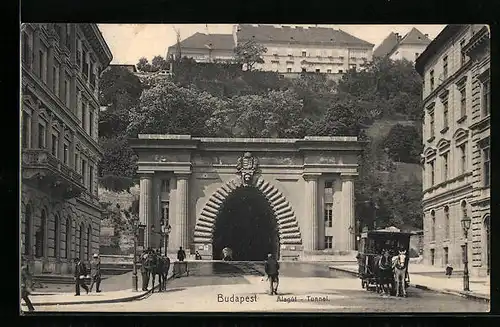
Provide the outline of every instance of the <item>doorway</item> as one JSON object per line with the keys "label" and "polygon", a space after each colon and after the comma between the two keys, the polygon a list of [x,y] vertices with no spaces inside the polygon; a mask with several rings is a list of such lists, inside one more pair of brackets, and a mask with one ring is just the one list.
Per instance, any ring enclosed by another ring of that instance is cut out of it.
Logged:
{"label": "doorway", "polygon": [[234,261],[262,261],[266,259],[268,253],[272,253],[277,259],[279,255],[279,240],[276,219],[269,203],[264,195],[256,188],[252,186],[246,186],[237,189],[227,197],[220,210],[215,225],[213,240],[213,258],[216,260],[222,260],[222,251],[224,247],[232,248]]}

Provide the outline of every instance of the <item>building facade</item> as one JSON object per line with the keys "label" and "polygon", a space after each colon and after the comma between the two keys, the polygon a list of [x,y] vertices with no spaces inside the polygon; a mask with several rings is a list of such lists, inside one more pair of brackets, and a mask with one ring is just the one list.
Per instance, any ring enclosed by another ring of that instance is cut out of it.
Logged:
{"label": "building facade", "polygon": [[[490,105],[489,66],[490,59],[489,48],[489,28],[484,25],[448,25],[436,38],[416,61],[416,69],[424,77],[423,93],[425,117],[423,127],[424,151],[422,157],[423,165],[424,255],[424,261],[428,264],[443,266],[450,264],[455,267],[463,268],[464,255],[468,252],[472,275],[484,275],[489,273],[490,261],[490,170],[489,129]],[[471,228],[468,233],[468,249],[465,248],[465,235],[460,222],[466,216],[472,219]]]}
{"label": "building facade", "polygon": [[198,62],[230,61],[234,59],[234,54],[235,42],[231,34],[205,34],[199,32],[183,40],[178,44],[168,47],[167,58],[171,57],[175,58],[179,56],[191,58]]}
{"label": "building facade", "polygon": [[[170,225],[172,229],[168,239],[168,248],[174,252],[181,246],[191,252],[198,251],[206,260],[217,257],[215,241],[231,233],[229,227],[220,224],[222,212],[228,207],[229,203],[249,189],[260,195],[264,202],[250,202],[253,209],[265,203],[273,213],[268,217],[276,224],[276,230],[259,230],[256,223],[249,230],[237,235],[240,239],[256,236],[263,241],[271,237],[276,244],[276,255],[283,260],[299,260],[304,254],[349,252],[355,249],[354,179],[358,173],[357,157],[362,148],[355,137],[307,137],[303,139],[277,139],[197,138],[181,135],[139,135],[137,139],[131,139],[131,146],[138,155],[138,171],[140,175],[139,217],[145,228],[145,246],[161,248],[162,237],[151,230],[151,226]],[[232,220],[247,213],[244,205],[231,213]],[[247,260],[244,256],[234,260]],[[223,245],[232,247],[231,242]]]}
{"label": "building facade", "polygon": [[373,52],[373,57],[377,58],[388,57],[393,60],[400,60],[405,59],[414,63],[418,57],[427,47],[431,42],[427,34],[424,34],[414,27],[403,37],[397,33],[391,32]]}
{"label": "building facade", "polygon": [[112,55],[96,24],[29,24],[22,25],[21,36],[21,85],[21,140],[22,144],[20,224],[21,234],[21,254],[28,263],[34,273],[69,273],[72,269],[72,259],[78,257],[85,261],[89,260],[92,253],[98,252],[101,214],[97,190],[97,163],[103,153],[98,144],[98,123],[99,107],[98,98],[100,74],[111,61]]}
{"label": "building facade", "polygon": [[365,63],[372,61],[373,44],[355,37],[341,30],[336,30],[331,28],[317,27],[282,26],[241,24],[234,26],[233,33],[236,44],[247,42],[253,40],[267,48],[267,52],[263,55],[264,63],[255,66],[265,71],[273,71],[284,73],[317,72],[331,74],[341,74],[351,69],[360,70]]}

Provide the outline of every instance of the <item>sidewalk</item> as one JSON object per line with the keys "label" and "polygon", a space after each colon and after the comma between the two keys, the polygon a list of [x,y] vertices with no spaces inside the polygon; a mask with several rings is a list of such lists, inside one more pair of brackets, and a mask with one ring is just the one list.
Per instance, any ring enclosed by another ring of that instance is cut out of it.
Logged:
{"label": "sidewalk", "polygon": [[[137,300],[147,296],[151,293],[151,290],[147,291],[141,291],[142,281],[142,277],[139,271],[138,276],[138,291],[136,292],[129,288],[132,282],[132,272],[111,277],[104,280],[108,283],[112,283],[116,285],[120,284],[124,289],[113,291],[104,291],[100,293],[95,293],[95,291],[88,294],[86,294],[82,288],[80,296],[74,296],[74,285],[69,292],[49,292],[41,290],[33,292],[30,299],[34,306],[68,305],[77,304],[117,303]],[[168,275],[168,279],[172,279],[173,266],[172,264]],[[156,290],[158,286],[158,279],[156,279],[155,288]],[[24,301],[22,301],[22,306],[25,307]],[[103,282],[103,287],[106,285]]]}
{"label": "sidewalk", "polygon": [[[409,269],[411,286],[421,289],[429,290],[442,293],[460,296],[473,299],[480,300],[490,301],[490,283],[488,278],[470,277],[470,292],[463,291],[463,284],[462,273],[458,274],[454,270],[454,276],[451,278],[446,278],[443,269],[419,264],[412,264]],[[334,266],[330,266],[330,269],[346,272],[356,275],[358,275],[358,265],[336,265]],[[442,272],[442,277],[437,277],[435,273]],[[433,277],[424,274],[433,274]]]}

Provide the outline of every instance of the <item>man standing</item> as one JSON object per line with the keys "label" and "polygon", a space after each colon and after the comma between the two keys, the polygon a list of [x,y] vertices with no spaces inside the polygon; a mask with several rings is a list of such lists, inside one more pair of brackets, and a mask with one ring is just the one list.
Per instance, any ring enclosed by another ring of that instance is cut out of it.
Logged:
{"label": "man standing", "polygon": [[280,267],[278,262],[269,252],[267,260],[265,263],[265,271],[268,276],[268,279],[270,283],[270,295],[277,295],[277,290],[279,283],[279,269]]}
{"label": "man standing", "polygon": [[96,285],[96,291],[97,293],[101,292],[100,287],[101,281],[100,260],[98,254],[93,254],[93,259],[91,263],[91,273],[92,281],[90,287],[90,291],[91,293],[94,285],[95,283]]}
{"label": "man standing", "polygon": [[149,254],[148,251],[144,251],[141,257],[141,265],[142,285],[142,289],[143,291],[147,291],[148,286],[149,282],[149,271],[147,267],[147,262]]}
{"label": "man standing", "polygon": [[79,258],[75,258],[74,260],[75,264],[74,272],[75,286],[75,296],[80,296],[80,287],[81,287],[85,290],[87,294],[89,293],[89,289],[85,283],[85,277],[87,274],[87,270],[85,264],[81,262]]}
{"label": "man standing", "polygon": [[177,259],[181,262],[183,262],[186,256],[185,252],[182,247],[180,247],[178,252],[177,255]]}
{"label": "man standing", "polygon": [[29,298],[29,296],[31,292],[31,288],[32,282],[31,277],[27,264],[23,263],[21,269],[21,298],[23,299],[27,306],[29,311],[35,311],[34,307]]}

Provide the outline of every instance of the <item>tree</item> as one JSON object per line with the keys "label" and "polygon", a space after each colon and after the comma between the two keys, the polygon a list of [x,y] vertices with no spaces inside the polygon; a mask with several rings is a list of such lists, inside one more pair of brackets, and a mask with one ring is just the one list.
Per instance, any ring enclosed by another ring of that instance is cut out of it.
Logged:
{"label": "tree", "polygon": [[238,44],[235,49],[235,55],[236,61],[245,66],[247,71],[252,71],[255,65],[256,64],[260,64],[264,63],[262,55],[267,52],[267,48],[264,46],[252,40],[242,43]]}
{"label": "tree", "polygon": [[312,125],[310,134],[321,136],[358,136],[361,130],[361,123],[363,119],[363,113],[361,108],[353,99],[336,97],[335,101],[331,103],[321,119],[317,120],[313,126]]}
{"label": "tree", "polygon": [[383,142],[383,147],[388,149],[388,153],[392,160],[398,162],[413,163],[418,164],[420,161],[420,155],[422,148],[422,141],[421,136],[416,127],[412,125],[408,126],[398,124],[393,126]]}
{"label": "tree", "polygon": [[109,138],[101,137],[99,142],[104,152],[103,157],[99,164],[99,169],[100,185],[106,188],[106,189],[118,192],[125,190],[127,190],[134,185],[137,166],[137,156],[129,146],[126,134]]}
{"label": "tree", "polygon": [[152,67],[147,58],[143,57],[141,57],[136,65],[136,68],[141,72],[150,72],[152,71]]}
{"label": "tree", "polygon": [[168,64],[166,60],[160,55],[156,55],[151,61],[151,70],[149,71],[156,72],[162,70],[164,70],[168,68]]}

